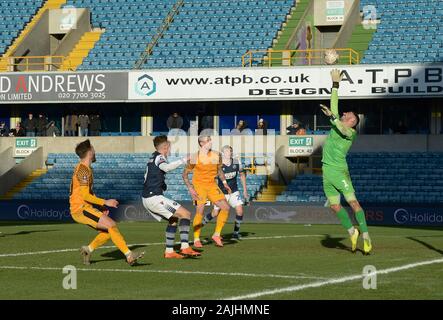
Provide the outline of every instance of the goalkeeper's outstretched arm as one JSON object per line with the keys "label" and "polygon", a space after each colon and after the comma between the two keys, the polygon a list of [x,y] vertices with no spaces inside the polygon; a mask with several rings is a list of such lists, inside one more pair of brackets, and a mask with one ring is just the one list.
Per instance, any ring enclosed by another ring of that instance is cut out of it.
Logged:
{"label": "goalkeeper's outstretched arm", "polygon": [[322,109],[325,114],[330,118],[331,125],[335,127],[346,137],[350,138],[353,134],[353,130],[342,123],[339,118],[338,101],[338,94],[339,84],[342,78],[340,70],[335,69],[331,71],[331,78],[333,83],[331,97],[330,101],[331,109],[327,108],[328,107],[322,105]]}

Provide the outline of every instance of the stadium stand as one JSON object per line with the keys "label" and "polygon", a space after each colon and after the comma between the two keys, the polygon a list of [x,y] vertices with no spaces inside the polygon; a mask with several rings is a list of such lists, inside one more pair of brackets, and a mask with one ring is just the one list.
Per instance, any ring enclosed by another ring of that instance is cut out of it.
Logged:
{"label": "stadium stand", "polygon": [[255,1],[216,1],[192,0],[186,2],[184,6],[165,35],[159,42],[153,53],[152,57],[146,62],[145,67],[167,68],[182,67],[229,67],[242,65],[241,57],[248,49],[266,49],[272,47],[272,42],[294,3],[292,0],[277,1],[273,0]]}
{"label": "stadium stand", "polygon": [[176,1],[172,0],[157,1],[149,0],[70,0],[65,4],[81,8],[90,8],[91,12],[91,20],[94,25],[107,30],[101,37],[84,61],[78,70],[99,69],[131,69],[135,62],[145,49],[147,45]]}
{"label": "stadium stand", "polygon": [[[164,35],[154,49],[153,54],[147,61],[144,67],[168,68],[191,67],[225,67],[242,65],[241,56],[249,49],[266,49],[272,46],[272,42],[294,3],[293,0],[278,1],[274,0],[256,1],[215,1],[191,0],[186,2]],[[84,61],[78,70],[99,69],[131,69],[138,58],[143,52],[166,16],[176,2],[169,0],[164,1],[122,0],[68,0],[66,5],[91,8],[93,25],[106,29],[106,31]]]}
{"label": "stadium stand", "polygon": [[[443,153],[420,153],[353,153],[349,155],[348,160],[349,168],[358,200],[363,203],[443,203],[443,169],[441,165],[443,158]],[[281,195],[277,196],[277,201],[308,202],[326,202],[322,187],[322,177],[318,175],[300,175],[289,183],[287,188]]]}
{"label": "stadium stand", "polygon": [[43,4],[44,0],[38,0],[30,1],[24,0],[10,1],[2,0],[0,3],[0,53],[4,54],[9,46],[10,46],[24,28],[26,24],[30,22],[32,18]]}
{"label": "stadium stand", "polygon": [[443,1],[438,0],[361,0],[361,6],[364,16],[371,16],[371,6],[375,6],[375,10],[376,18],[380,20],[369,46],[364,55],[362,63],[398,63],[399,60],[403,63],[425,63],[443,61]]}
{"label": "stadium stand", "polygon": [[[121,201],[140,200],[143,184],[143,178],[146,168],[146,163],[149,155],[140,153],[138,154],[97,154],[97,162],[93,165],[94,171],[94,192],[99,196],[105,198],[115,198]],[[34,180],[20,192],[14,195],[14,199],[68,199],[70,184],[73,172],[73,169],[78,162],[78,157],[74,154],[48,154],[47,164],[52,167],[43,175]],[[167,174],[166,181],[168,188],[166,195],[178,201],[187,200],[192,200],[182,180],[181,171],[178,170]],[[247,182],[250,194],[254,199],[266,182],[266,176],[262,176],[254,174],[247,174]],[[169,157],[171,161],[178,159],[177,155]]]}

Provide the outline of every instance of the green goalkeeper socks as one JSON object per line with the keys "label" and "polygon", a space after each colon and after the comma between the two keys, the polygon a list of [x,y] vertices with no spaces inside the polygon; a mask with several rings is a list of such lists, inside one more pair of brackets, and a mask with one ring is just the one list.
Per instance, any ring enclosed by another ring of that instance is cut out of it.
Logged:
{"label": "green goalkeeper socks", "polygon": [[348,212],[342,207],[337,213],[337,217],[338,217],[343,227],[347,230],[351,229],[353,226],[348,214]]}
{"label": "green goalkeeper socks", "polygon": [[359,225],[360,229],[361,232],[366,233],[368,232],[368,228],[366,223],[365,214],[363,210],[361,210],[357,212],[356,211],[355,216],[357,221]]}

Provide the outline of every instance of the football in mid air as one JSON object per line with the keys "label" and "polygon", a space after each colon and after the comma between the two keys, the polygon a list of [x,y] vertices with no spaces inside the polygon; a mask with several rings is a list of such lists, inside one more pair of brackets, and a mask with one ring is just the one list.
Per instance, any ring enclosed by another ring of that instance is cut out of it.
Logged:
{"label": "football in mid air", "polygon": [[325,51],[324,56],[324,60],[327,65],[332,65],[338,62],[339,56],[335,49],[329,49]]}

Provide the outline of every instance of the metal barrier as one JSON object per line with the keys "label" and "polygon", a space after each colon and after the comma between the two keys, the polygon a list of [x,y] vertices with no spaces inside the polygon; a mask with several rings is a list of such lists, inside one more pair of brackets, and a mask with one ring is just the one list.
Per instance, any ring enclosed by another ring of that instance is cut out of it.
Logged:
{"label": "metal barrier", "polygon": [[[245,170],[251,173],[251,174],[255,174],[259,166],[260,167],[265,167],[268,165],[267,156],[253,155],[255,156],[239,156],[239,159],[247,159],[249,160],[249,164],[244,166],[244,170]],[[258,159],[256,158],[263,159],[263,165],[258,165],[255,160]]]}
{"label": "metal barrier", "polygon": [[[331,49],[317,49],[295,50],[274,50],[250,50],[242,56],[242,63],[243,67],[264,66],[270,67],[273,66],[318,65],[324,65],[326,64],[324,60],[325,52]],[[338,61],[339,64],[358,64],[360,60],[359,53],[351,48],[345,48],[343,49],[334,49],[339,56]]]}
{"label": "metal barrier", "polygon": [[62,56],[13,56],[9,57],[4,57],[0,59],[0,64],[5,67],[6,71],[10,72],[25,71],[58,71],[62,65],[66,57]]}
{"label": "metal barrier", "polygon": [[159,40],[164,34],[169,27],[173,21],[176,14],[177,15],[180,9],[184,4],[184,0],[178,0],[174,5],[168,14],[164,19],[162,25],[157,29],[156,33],[148,44],[145,50],[139,58],[135,63],[133,69],[141,69],[144,64],[149,58],[152,53],[154,48],[157,44]]}

